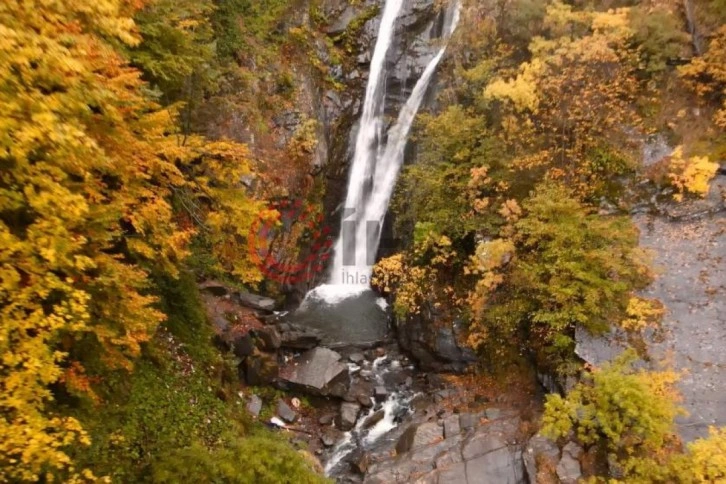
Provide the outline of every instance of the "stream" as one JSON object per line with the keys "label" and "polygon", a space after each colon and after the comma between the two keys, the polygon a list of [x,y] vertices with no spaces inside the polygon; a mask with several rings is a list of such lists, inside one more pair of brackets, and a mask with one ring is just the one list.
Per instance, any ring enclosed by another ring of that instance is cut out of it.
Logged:
{"label": "stream", "polygon": [[[349,178],[340,233],[334,247],[334,256],[329,283],[318,287],[308,293],[295,315],[296,322],[319,330],[324,337],[324,343],[331,347],[348,345],[367,346],[384,343],[389,332],[386,300],[379,298],[369,289],[373,260],[380,242],[382,225],[404,158],[404,152],[412,125],[439,64],[445,53],[448,40],[458,25],[461,5],[453,1],[444,13],[442,38],[447,39],[428,63],[398,115],[396,122],[385,133],[383,117],[385,111],[387,55],[394,40],[396,24],[404,4],[403,0],[386,0],[372,57],[369,76]],[[328,457],[325,470],[329,476],[344,474],[342,465],[350,455],[372,452],[381,440],[390,439],[399,423],[412,412],[411,405],[417,394],[413,387],[413,367],[394,350],[371,361],[365,360],[349,366],[349,373],[373,382],[378,402],[358,418],[354,428],[346,432]]]}

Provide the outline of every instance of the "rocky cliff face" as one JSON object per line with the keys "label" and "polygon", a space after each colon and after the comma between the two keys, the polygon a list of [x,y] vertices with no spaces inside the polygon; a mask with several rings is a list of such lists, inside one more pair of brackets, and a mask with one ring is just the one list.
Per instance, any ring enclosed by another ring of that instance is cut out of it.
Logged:
{"label": "rocky cliff face", "polygon": [[[232,113],[227,113],[224,124],[225,131],[217,134],[248,142],[262,159],[270,158],[270,145],[281,154],[273,155],[268,163],[274,163],[275,156],[287,156],[284,149],[309,120],[315,120],[315,147],[306,156],[305,166],[297,167],[293,179],[280,192],[282,197],[303,198],[322,208],[324,223],[334,237],[339,230],[341,210],[368,76],[368,71],[385,0],[352,1],[348,0],[325,0],[314,10],[309,2],[302,2],[290,19],[289,28],[311,29],[316,32],[309,39],[311,49],[306,58],[290,59],[295,95],[290,107],[279,108],[265,129],[258,132]],[[434,0],[406,0],[397,23],[394,41],[387,58],[387,68],[385,110],[394,116],[408,97],[415,83],[439,47],[433,40],[440,35],[443,27],[443,12],[436,9]],[[318,257],[311,261],[304,277],[282,282],[283,290],[291,294],[293,304],[310,289],[325,281],[326,273],[312,268],[320,261]],[[299,251],[281,251],[275,256],[280,262],[292,264],[309,258],[310,249],[304,241],[287,241],[286,246],[298,247]],[[289,166],[290,160],[284,159],[281,163]]]}
{"label": "rocky cliff face", "polygon": [[[644,293],[645,297],[658,299],[664,304],[666,312],[660,329],[646,333],[643,343],[644,357],[650,361],[671,364],[674,370],[683,372],[678,385],[684,398],[682,404],[689,414],[678,419],[679,432],[686,442],[708,435],[708,426],[726,426],[726,397],[722,390],[726,384],[726,355],[723,351],[721,342],[726,341],[726,269],[723,263],[726,253],[726,177],[722,173],[712,181],[710,192],[704,200],[690,200],[679,204],[668,202],[655,203],[633,216],[641,232],[640,245],[652,252],[657,275],[656,280]],[[578,331],[576,353],[587,362],[597,365],[612,359],[628,347],[628,336],[614,329],[609,335],[595,338],[584,331]],[[643,163],[653,163],[671,154],[672,149],[657,140],[646,145]]]}
{"label": "rocky cliff face", "polygon": [[[359,31],[355,44],[356,51],[350,55],[355,61],[342,66],[341,78],[346,87],[341,93],[329,91],[324,95],[325,99],[334,101],[326,115],[328,127],[326,131],[330,148],[324,171],[326,183],[324,206],[327,217],[326,223],[336,235],[339,229],[340,216],[352,158],[370,62],[380,22],[384,0],[375,0],[351,5],[349,1],[331,0],[326,3],[325,14],[327,18],[336,19],[328,29],[332,39],[353,28],[357,21],[366,18],[366,12],[377,11],[377,15],[369,19]],[[385,111],[394,119],[428,63],[435,56],[438,46],[434,40],[441,35],[444,14],[436,9],[433,0],[407,0],[397,23],[393,42],[387,57]],[[321,274],[310,286],[316,285],[324,280],[326,274]],[[389,237],[390,233],[384,233],[384,239]]]}

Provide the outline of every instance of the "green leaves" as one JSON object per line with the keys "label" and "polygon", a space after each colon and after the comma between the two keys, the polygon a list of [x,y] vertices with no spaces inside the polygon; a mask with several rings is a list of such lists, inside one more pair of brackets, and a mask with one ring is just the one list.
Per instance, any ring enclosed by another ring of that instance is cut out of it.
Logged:
{"label": "green leaves", "polygon": [[568,359],[572,349],[575,326],[581,326],[594,333],[605,331],[610,325],[624,319],[631,293],[648,283],[649,275],[645,262],[637,248],[637,232],[631,221],[625,217],[605,217],[589,213],[588,208],[576,199],[570,190],[555,182],[544,182],[523,205],[525,216],[515,223],[513,241],[517,250],[502,284],[498,288],[498,297],[492,297],[489,305],[480,311],[484,319],[472,327],[473,332],[481,328],[501,328],[502,323],[521,329],[531,336],[530,344],[543,355],[548,354],[543,360],[556,366]]}
{"label": "green leaves", "polygon": [[[674,389],[677,375],[670,371],[650,371],[634,368],[636,357],[634,350],[628,350],[610,363],[582,374],[582,380],[564,397],[555,394],[547,396],[543,418],[543,433],[553,439],[571,436],[571,431],[583,445],[600,447],[615,458],[625,475],[625,482],[671,482],[667,476],[667,453],[663,449],[675,449],[676,438],[674,418],[684,412],[676,405],[677,395]],[[680,457],[671,462],[679,462]]]}
{"label": "green leaves", "polygon": [[672,372],[650,372],[643,370],[635,370],[633,366],[636,356],[632,349],[623,354],[612,363],[588,373],[582,373],[583,381],[575,386],[564,399],[558,395],[548,395],[543,420],[545,433],[554,438],[563,437],[574,429],[579,440],[588,445],[603,443],[611,452],[630,451],[643,446],[653,450],[663,445],[674,432],[673,418],[681,412],[675,403],[673,386],[676,380],[676,374]]}

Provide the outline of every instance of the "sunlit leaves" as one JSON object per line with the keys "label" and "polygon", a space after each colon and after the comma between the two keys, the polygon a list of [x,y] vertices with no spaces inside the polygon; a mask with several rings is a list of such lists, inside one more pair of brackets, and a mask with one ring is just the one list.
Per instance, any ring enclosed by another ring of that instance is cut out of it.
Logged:
{"label": "sunlit leaves", "polygon": [[670,183],[676,190],[674,198],[679,201],[683,199],[684,195],[690,194],[702,197],[706,196],[710,187],[710,181],[715,175],[719,167],[718,163],[711,162],[708,157],[702,156],[697,156],[686,158],[684,155],[682,146],[678,146],[670,156],[668,168],[668,179]]}
{"label": "sunlit leaves", "polygon": [[[42,480],[56,472],[72,477],[77,473],[63,449],[71,445],[83,445],[88,440],[77,422],[50,414],[46,409],[54,397],[48,386],[63,381],[71,393],[94,396],[83,366],[85,355],[74,355],[73,364],[66,360],[81,340],[99,351],[102,360],[112,367],[129,368],[164,317],[150,292],[148,273],[151,268],[172,274],[188,253],[187,246],[197,227],[179,224],[172,202],[173,194],[187,189],[206,198],[205,221],[214,236],[225,240],[230,227],[238,227],[242,239],[257,206],[249,203],[240,177],[250,172],[245,148],[234,144],[197,142],[193,147],[174,135],[175,110],[163,110],[148,99],[138,71],[129,67],[115,47],[119,41],[134,45],[139,40],[131,19],[132,5],[118,0],[72,0],[61,2],[3,2],[0,6],[0,227],[0,412],[0,480]],[[229,266],[243,277],[255,269],[230,262]],[[181,30],[196,28],[185,18]]]}
{"label": "sunlit leaves", "polygon": [[678,376],[672,372],[651,372],[633,369],[634,353],[630,350],[613,362],[583,375],[584,381],[576,385],[564,398],[557,395],[548,396],[543,417],[543,432],[555,438],[568,435],[571,430],[583,444],[589,445],[602,444],[611,452],[630,455],[657,450],[675,437],[674,418],[683,411],[676,406],[674,384]]}

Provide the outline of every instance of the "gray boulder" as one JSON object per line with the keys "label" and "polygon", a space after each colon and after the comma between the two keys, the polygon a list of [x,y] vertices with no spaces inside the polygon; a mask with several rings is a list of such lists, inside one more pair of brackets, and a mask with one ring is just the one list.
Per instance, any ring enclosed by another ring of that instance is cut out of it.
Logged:
{"label": "gray boulder", "polygon": [[280,378],[282,382],[306,392],[317,395],[328,395],[331,387],[342,381],[349,382],[348,366],[340,361],[341,355],[329,349],[318,347],[307,352],[289,362],[280,372]]}
{"label": "gray boulder", "polygon": [[433,310],[422,312],[397,321],[397,333],[400,346],[408,351],[424,370],[461,372],[470,364],[476,360],[476,356],[471,349],[459,345],[457,336],[460,332],[461,323],[456,321],[449,326],[441,327],[439,320],[446,316]]}
{"label": "gray boulder", "polygon": [[269,351],[274,351],[280,348],[282,343],[280,335],[275,327],[266,327],[255,330],[255,334],[257,337],[258,344],[262,350]]}
{"label": "gray boulder", "polygon": [[[467,477],[466,464],[462,462],[460,463],[456,463],[440,471],[438,482],[446,484],[468,484]],[[473,481],[477,483],[481,481]]]}
{"label": "gray boulder", "polygon": [[468,483],[518,484],[523,481],[523,472],[521,458],[517,452],[512,450],[507,447],[503,447],[466,462],[466,472]]}
{"label": "gray boulder", "polygon": [[282,323],[277,326],[281,339],[281,346],[286,348],[295,349],[306,350],[314,348],[321,342],[322,338],[320,332],[312,329],[289,323]]}
{"label": "gray boulder", "polygon": [[346,431],[351,429],[355,426],[361,406],[357,403],[349,402],[341,402],[340,411],[336,423],[340,429]]}
{"label": "gray boulder", "polygon": [[494,451],[503,448],[507,447],[506,443],[499,437],[485,432],[475,434],[470,440],[465,443],[462,449],[462,453],[465,460],[468,460]]}
{"label": "gray boulder", "polygon": [[[246,357],[250,355],[254,352],[254,342],[250,334],[246,332],[246,334],[237,336],[237,334],[231,337],[232,348],[234,353],[237,357],[242,358]],[[234,329],[232,332],[234,333]]]}
{"label": "gray boulder", "polygon": [[219,322],[214,324],[218,327],[224,321],[226,324],[215,337],[215,343],[224,351],[231,351],[239,358],[244,358],[252,354],[255,348],[254,341],[248,331],[239,327],[229,325],[223,317],[218,317],[214,320]]}
{"label": "gray boulder", "polygon": [[337,430],[332,428],[328,428],[323,434],[321,438],[322,443],[327,447],[332,447],[336,443],[340,436],[340,432]]}
{"label": "gray boulder", "polygon": [[333,421],[336,415],[332,414],[325,414],[318,419],[319,424],[322,425],[330,425]]}
{"label": "gray boulder", "polygon": [[444,429],[444,436],[448,439],[460,434],[461,430],[459,415],[451,415],[445,419],[443,423]]}
{"label": "gray boulder", "polygon": [[556,468],[556,473],[562,484],[575,484],[582,476],[580,464],[578,460],[568,453],[563,453],[562,457]]}
{"label": "gray boulder", "polygon": [[366,429],[368,429],[374,426],[379,422],[385,417],[385,409],[380,409],[375,411],[371,416],[367,418],[363,427]]}
{"label": "gray boulder", "polygon": [[469,413],[465,413],[460,415],[460,423],[461,429],[466,430],[472,429],[477,426],[479,419],[476,414]]}
{"label": "gray boulder", "polygon": [[358,402],[362,405],[368,407],[372,406],[371,397],[374,391],[374,384],[368,381],[361,379],[354,379],[351,383],[349,388],[343,398],[345,401],[352,402]]}
{"label": "gray boulder", "polygon": [[240,292],[236,294],[237,301],[242,305],[254,309],[270,312],[274,310],[276,304],[273,299],[246,292]]}
{"label": "gray boulder", "polygon": [[356,17],[356,10],[353,6],[348,6],[341,12],[337,16],[334,22],[331,23],[325,30],[326,33],[333,36],[341,34],[347,29],[350,24]]}
{"label": "gray boulder", "polygon": [[283,399],[279,399],[276,410],[277,415],[285,421],[289,423],[294,423],[297,419],[297,414]]}
{"label": "gray boulder", "polygon": [[247,411],[252,415],[256,417],[258,416],[262,408],[263,403],[261,399],[256,395],[252,394],[249,399],[246,406]]}
{"label": "gray boulder", "polygon": [[551,468],[555,468],[559,460],[560,450],[554,442],[541,435],[535,435],[530,439],[526,448],[523,454],[523,461],[528,479],[531,484],[537,484],[538,465],[545,462],[549,464]]}
{"label": "gray boulder", "polygon": [[584,451],[582,447],[580,447],[577,443],[570,441],[564,446],[562,450],[563,454],[568,454],[574,458],[579,459],[581,455],[582,455]]}
{"label": "gray boulder", "polygon": [[396,446],[396,450],[398,454],[414,449],[435,443],[443,439],[443,428],[435,422],[427,422],[425,423],[411,425],[401,436]]}

